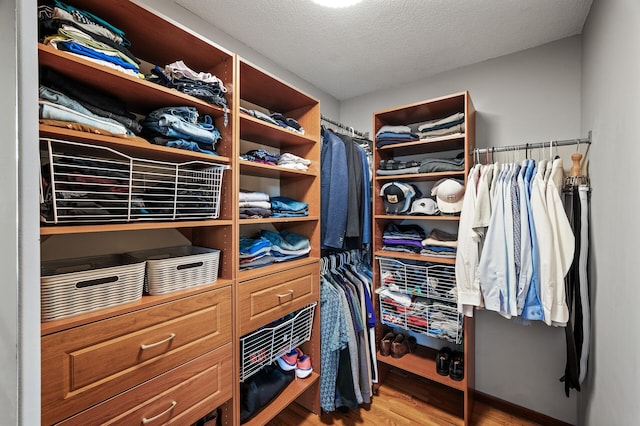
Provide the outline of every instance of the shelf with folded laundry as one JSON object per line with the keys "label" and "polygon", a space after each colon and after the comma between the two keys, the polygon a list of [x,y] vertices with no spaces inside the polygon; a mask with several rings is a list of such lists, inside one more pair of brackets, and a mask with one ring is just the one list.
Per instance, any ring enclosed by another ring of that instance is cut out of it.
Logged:
{"label": "shelf with folded laundry", "polygon": [[424,297],[415,296],[391,290],[387,287],[382,287],[376,290],[380,306],[380,322],[386,325],[401,328],[452,342],[458,344],[462,344],[463,326],[463,316],[458,313],[455,305],[451,305]]}
{"label": "shelf with folded laundry", "polygon": [[241,365],[240,370],[240,382],[243,382],[255,374],[263,367],[271,363],[309,340],[311,335],[317,301],[303,308],[289,314],[259,329],[240,338]]}
{"label": "shelf with folded laundry", "polygon": [[436,180],[448,177],[456,177],[460,178],[464,176],[464,167],[465,165],[464,152],[454,152],[447,155],[439,154],[426,156],[400,157],[396,157],[385,159],[381,159],[378,163],[376,173],[376,180],[408,179],[421,180]]}
{"label": "shelf with folded laundry", "polygon": [[309,216],[309,204],[286,196],[271,196],[265,192],[257,191],[241,190],[239,194],[239,215],[240,219],[266,219],[270,218],[280,220],[299,218],[305,218]]}
{"label": "shelf with folded laundry", "polygon": [[[180,53],[183,65],[188,64],[194,69],[205,73],[184,71],[171,76],[171,87],[203,99],[207,102],[231,108],[226,102],[217,102],[211,92],[231,84],[234,75],[232,54],[201,37],[185,31],[180,27],[164,20],[159,16],[149,12],[145,7],[132,2],[118,2],[118,7],[98,2],[75,1],[73,6],[59,2],[38,7],[40,39],[44,44],[63,53],[137,79],[149,78],[154,64],[162,66],[176,62],[176,53]],[[222,97],[226,97],[223,89]]]}
{"label": "shelf with folded laundry", "polygon": [[113,139],[120,140],[120,145],[126,148],[128,143],[137,147],[154,145],[165,146],[174,151],[178,149],[210,156],[218,156],[218,145],[223,154],[229,155],[232,148],[230,142],[220,143],[223,138],[231,142],[231,128],[224,128],[224,119],[220,117],[215,118],[190,105],[162,107],[151,110],[139,110],[134,113],[129,105],[113,95],[105,93],[99,89],[79,82],[49,68],[42,68],[40,74],[39,101],[39,113],[40,123],[50,128],[58,128],[76,133],[81,137],[100,136],[102,143]]}
{"label": "shelf with folded laundry", "polygon": [[39,43],[38,48],[40,65],[56,71],[68,78],[99,90],[114,94],[134,110],[149,110],[168,105],[188,105],[195,106],[203,112],[215,117],[224,117],[224,108],[207,102],[190,95],[135,77],[124,74],[88,61],[80,57],[71,56]]}
{"label": "shelf with folded laundry", "polygon": [[401,260],[393,258],[377,257],[380,270],[380,284],[392,291],[454,303],[457,301],[457,292],[455,278],[455,267],[451,265],[441,264],[419,261]]}
{"label": "shelf with folded laundry", "polygon": [[246,270],[265,267],[275,264],[303,259],[309,257],[311,250],[310,239],[302,235],[287,230],[275,231],[264,229],[250,236],[240,235],[240,241],[239,266],[241,271]]}
{"label": "shelf with folded laundry", "polygon": [[109,148],[62,140],[41,139],[41,189],[42,193],[41,216],[43,222],[52,224],[67,223],[81,224],[123,222],[215,219],[219,218],[223,173],[227,166],[200,161],[177,163],[131,157]]}
{"label": "shelf with folded laundry", "polygon": [[267,149],[260,145],[252,143],[248,141],[241,140],[241,152],[240,157],[241,175],[245,175],[272,178],[294,178],[315,177],[318,173],[318,163],[311,160],[300,155],[275,148],[271,148]]}
{"label": "shelf with folded laundry", "polygon": [[317,137],[288,130],[275,124],[261,120],[241,111],[240,116],[240,137],[247,140],[258,141],[263,144],[274,147],[288,147],[300,145],[312,145],[317,143]]}

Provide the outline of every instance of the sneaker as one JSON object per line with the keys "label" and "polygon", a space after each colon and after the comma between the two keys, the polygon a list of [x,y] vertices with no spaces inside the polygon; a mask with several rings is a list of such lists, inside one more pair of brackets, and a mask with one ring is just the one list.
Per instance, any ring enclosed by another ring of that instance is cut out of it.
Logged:
{"label": "sneaker", "polygon": [[296,348],[297,354],[297,358],[296,369],[295,373],[298,378],[305,378],[311,375],[313,370],[311,364],[310,358],[306,355],[298,348]]}
{"label": "sneaker", "polygon": [[296,369],[298,359],[299,355],[297,347],[293,350],[278,358],[277,359],[278,364],[281,369],[285,371],[290,371]]}

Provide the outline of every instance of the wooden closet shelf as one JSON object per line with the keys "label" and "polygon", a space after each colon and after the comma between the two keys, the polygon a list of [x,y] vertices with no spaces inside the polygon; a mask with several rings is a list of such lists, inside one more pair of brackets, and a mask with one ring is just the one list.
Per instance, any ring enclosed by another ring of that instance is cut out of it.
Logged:
{"label": "wooden closet shelf", "polygon": [[381,153],[391,152],[396,156],[400,155],[423,154],[438,152],[464,149],[465,134],[455,134],[440,137],[436,137],[427,139],[423,139],[416,141],[393,144],[383,146],[377,149]]}
{"label": "wooden closet shelf", "polygon": [[444,178],[464,178],[464,171],[457,171],[453,172],[445,172],[423,173],[406,174],[394,175],[378,175],[374,178],[379,181],[408,180],[421,180],[419,181],[431,180],[435,181]]}
{"label": "wooden closet shelf", "polygon": [[462,381],[454,381],[448,376],[442,376],[437,373],[436,368],[436,362],[437,350],[423,346],[418,346],[413,353],[409,353],[400,358],[394,358],[390,356],[381,356],[378,351],[377,358],[378,362],[384,363],[390,366],[395,367],[422,377],[448,386],[455,389],[462,391],[466,390],[466,374]]}
{"label": "wooden closet shelf", "polygon": [[453,215],[435,215],[431,216],[427,215],[389,215],[383,214],[381,215],[376,215],[373,217],[377,220],[418,220],[441,221],[459,221],[460,217]]}
{"label": "wooden closet shelf", "polygon": [[248,219],[239,219],[240,225],[259,224],[266,223],[280,223],[303,222],[311,222],[320,220],[318,216],[305,216],[303,217],[280,217],[276,218],[268,217],[270,218]]}
{"label": "wooden closet shelf", "polygon": [[284,148],[292,146],[297,146],[307,144],[317,144],[317,137],[294,132],[256,118],[244,113],[240,113],[240,137],[243,139],[277,148]]}
{"label": "wooden closet shelf", "polygon": [[297,267],[309,264],[319,263],[319,257],[309,257],[301,259],[276,263],[266,266],[257,268],[239,271],[237,277],[239,282],[247,281],[248,280],[262,277],[279,272],[296,268]]}
{"label": "wooden closet shelf", "polygon": [[40,125],[40,137],[45,138],[58,139],[84,143],[112,148],[122,153],[136,157],[163,161],[178,162],[201,161],[222,164],[230,164],[231,161],[229,157],[211,155],[158,145],[153,144],[141,138],[122,138],[95,134],[46,125]]}
{"label": "wooden closet shelf", "polygon": [[419,261],[426,262],[431,262],[444,264],[448,264],[455,265],[455,258],[444,258],[429,256],[425,256],[418,254],[399,252],[391,251],[379,250],[374,253],[376,257],[377,256],[391,258],[403,259]]}
{"label": "wooden closet shelf", "polygon": [[77,225],[68,225],[64,224],[56,225],[41,225],[40,232],[40,236],[51,235],[90,233],[120,231],[128,231],[154,229],[185,228],[207,227],[220,226],[230,226],[234,222],[231,220],[217,219],[212,220],[192,221],[170,221],[166,222],[162,221],[154,222],[109,223],[105,224]]}
{"label": "wooden closet shelf", "polygon": [[246,426],[253,426],[264,425],[276,416],[298,398],[304,392],[315,384],[319,379],[319,374],[312,372],[311,376],[303,379],[295,378],[273,401],[254,417],[244,424]]}
{"label": "wooden closet shelf", "polygon": [[[113,94],[126,103],[133,112],[146,113],[161,107],[180,105],[188,105],[196,107],[201,114],[207,114],[217,117],[221,117],[225,114],[222,108],[176,90],[159,85],[92,62],[83,58],[60,51],[48,45],[38,44],[39,64],[53,69],[71,78]],[[227,114],[231,114],[230,108]]]}

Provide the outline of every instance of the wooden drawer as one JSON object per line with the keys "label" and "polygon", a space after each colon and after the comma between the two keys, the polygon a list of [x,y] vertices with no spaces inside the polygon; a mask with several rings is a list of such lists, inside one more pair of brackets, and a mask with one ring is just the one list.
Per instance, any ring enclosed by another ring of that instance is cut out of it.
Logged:
{"label": "wooden drawer", "polygon": [[232,349],[230,343],[219,348],[106,401],[60,423],[66,426],[82,426],[91,424],[112,425],[130,425],[191,424],[232,397]]}
{"label": "wooden drawer", "polygon": [[319,267],[318,262],[289,270],[269,275],[241,283],[239,287],[240,317],[240,334],[244,335],[262,326],[310,303],[318,299],[319,285]]}
{"label": "wooden drawer", "polygon": [[231,287],[226,287],[149,308],[48,335],[42,338],[42,424],[55,423],[199,356],[231,341]]}

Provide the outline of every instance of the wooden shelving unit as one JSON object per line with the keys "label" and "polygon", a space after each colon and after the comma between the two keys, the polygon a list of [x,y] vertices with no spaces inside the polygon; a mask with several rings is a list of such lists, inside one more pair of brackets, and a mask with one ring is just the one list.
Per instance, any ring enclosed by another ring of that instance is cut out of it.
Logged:
{"label": "wooden shelving unit", "polygon": [[[308,237],[312,249],[308,257],[241,271],[237,263],[238,297],[236,303],[235,327],[237,336],[246,335],[282,317],[319,300],[320,214],[320,106],[318,101],[267,72],[241,58],[237,58],[237,79],[236,104],[252,109],[256,106],[269,112],[277,112],[294,119],[304,128],[304,135],[258,119],[243,112],[237,113],[237,152],[241,154],[257,147],[270,151],[291,153],[311,161],[308,171],[300,171],[237,159],[234,175],[237,189],[266,192],[271,196],[284,196],[307,203],[309,207],[308,216],[281,218],[237,219],[237,234],[250,237],[262,229],[277,231],[286,230]],[[263,425],[295,400],[314,413],[320,414],[319,395],[320,353],[319,307],[315,312],[311,340],[302,345],[302,350],[311,358],[314,372],[310,378],[295,380],[273,401],[246,424]],[[235,417],[234,424],[239,424],[240,394],[235,393]],[[240,361],[242,355],[238,348],[233,356]],[[240,377],[239,361],[235,376]]]}
{"label": "wooden shelving unit", "polygon": [[42,225],[40,234],[45,242],[66,235],[92,234],[98,242],[101,234],[120,231],[132,237],[139,231],[174,229],[193,244],[221,250],[217,281],[159,296],[144,295],[140,300],[42,324],[42,424],[85,424],[96,422],[136,423],[162,412],[162,422],[171,420],[181,424],[190,424],[220,406],[223,419],[229,419],[237,380],[231,373],[233,364],[233,308],[236,296],[237,220],[236,182],[233,176],[237,155],[235,140],[237,109],[234,103],[236,64],[233,54],[168,19],[133,1],[68,0],[68,4],[89,11],[123,30],[131,43],[130,52],[145,62],[162,66],[181,59],[194,70],[209,72],[220,78],[228,89],[227,110],[183,93],[117,71],[42,44],[38,45],[39,64],[97,90],[111,94],[123,102],[130,111],[143,116],[155,109],[170,106],[194,106],[200,114],[211,116],[222,137],[216,148],[219,157],[155,145],[138,138],[116,138],[44,125],[40,126],[40,138],[57,139],[110,148],[134,157],[175,163],[208,162],[226,166],[220,196],[220,217],[210,220],[117,222],[111,223]]}
{"label": "wooden shelving unit", "polygon": [[[408,125],[435,119],[440,119],[459,112],[465,112],[465,134],[457,134],[383,146],[374,150],[374,164],[397,157],[420,159],[426,157],[437,157],[439,153],[448,153],[464,151],[465,160],[464,171],[396,175],[375,177],[373,193],[378,194],[385,183],[398,180],[430,187],[439,179],[450,178],[465,180],[470,168],[472,151],[475,145],[475,111],[468,91],[451,95],[377,112],[373,116],[375,134],[383,125]],[[464,403],[464,425],[470,424],[475,382],[474,361],[475,348],[474,325],[473,319],[464,318],[463,341],[459,348],[464,351],[464,377],[462,381],[454,381],[450,377],[437,375],[435,361],[437,350],[427,346],[418,346],[417,350],[398,359],[387,356],[377,356],[382,379],[389,368],[396,368],[445,385],[462,392]],[[446,215],[428,216],[386,215],[382,197],[374,197],[373,253],[376,259],[389,258],[414,262],[428,262],[445,265],[455,265],[455,258],[441,258],[416,254],[383,250],[382,235],[387,224],[408,222],[418,224],[427,231],[442,226],[457,229],[459,217]],[[380,263],[377,259],[374,264],[374,288],[381,288]],[[394,328],[379,323],[375,330],[378,343],[387,328]],[[375,305],[379,309],[378,300]]]}

